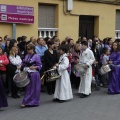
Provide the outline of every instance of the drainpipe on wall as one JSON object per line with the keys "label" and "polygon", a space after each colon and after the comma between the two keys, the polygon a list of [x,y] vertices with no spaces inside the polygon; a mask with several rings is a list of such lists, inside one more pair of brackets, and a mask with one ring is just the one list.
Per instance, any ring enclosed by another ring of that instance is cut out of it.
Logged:
{"label": "drainpipe on wall", "polygon": [[[66,4],[66,0],[63,0],[63,11],[65,15],[69,15],[70,13],[70,11],[67,11],[66,8],[68,2]],[[68,0],[67,0],[67,1],[68,1]]]}

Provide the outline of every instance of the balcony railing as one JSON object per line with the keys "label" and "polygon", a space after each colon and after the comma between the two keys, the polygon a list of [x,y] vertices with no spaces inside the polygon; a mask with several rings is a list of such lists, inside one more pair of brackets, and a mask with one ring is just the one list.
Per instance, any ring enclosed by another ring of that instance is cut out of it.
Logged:
{"label": "balcony railing", "polygon": [[118,37],[120,40],[120,30],[115,30],[115,36],[116,40]]}
{"label": "balcony railing", "polygon": [[45,38],[46,37],[50,37],[51,38],[57,34],[58,28],[38,28],[38,36],[41,37]]}

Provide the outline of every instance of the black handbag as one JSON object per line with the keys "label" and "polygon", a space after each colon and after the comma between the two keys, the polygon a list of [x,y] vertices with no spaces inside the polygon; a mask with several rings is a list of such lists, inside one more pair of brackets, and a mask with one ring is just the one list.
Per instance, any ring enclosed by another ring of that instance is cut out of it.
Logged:
{"label": "black handbag", "polygon": [[17,69],[17,66],[12,64],[9,64],[7,68],[8,68],[9,73],[14,74]]}

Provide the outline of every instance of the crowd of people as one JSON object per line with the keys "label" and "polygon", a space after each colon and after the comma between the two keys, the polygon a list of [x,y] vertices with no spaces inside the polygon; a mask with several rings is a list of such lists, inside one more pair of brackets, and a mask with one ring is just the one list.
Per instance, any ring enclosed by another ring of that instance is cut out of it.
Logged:
{"label": "crowd of people", "polygon": [[[110,36],[102,40],[95,36],[91,39],[87,39],[86,37],[79,38],[76,42],[68,35],[61,43],[57,36],[53,36],[53,38],[45,37],[47,38],[40,38],[36,39],[33,35],[29,41],[26,36],[22,36],[17,38],[17,40],[13,39],[6,35],[3,40],[0,36],[0,107],[8,107],[7,96],[16,99],[21,97],[20,92],[21,88],[18,88],[13,80],[14,76],[21,71],[26,71],[30,80],[29,84],[24,88],[23,87],[21,92],[25,92],[23,100],[21,106],[22,108],[28,106],[39,106],[40,102],[40,95],[41,91],[44,91],[44,88],[47,88],[46,91],[49,95],[54,95],[53,101],[61,103],[69,100],[73,98],[72,88],[75,87],[80,95],[81,98],[87,98],[91,93],[91,84],[94,77],[95,81],[97,87],[103,87],[108,88],[108,94],[120,94],[120,79],[119,75],[120,67],[120,39],[113,40]],[[46,72],[47,71],[53,72],[57,71],[60,77],[52,81],[47,82],[48,77],[44,77]],[[85,75],[81,76],[75,71],[74,66],[79,64],[84,65]],[[100,73],[100,68],[109,64],[111,71],[107,73],[103,74]]]}

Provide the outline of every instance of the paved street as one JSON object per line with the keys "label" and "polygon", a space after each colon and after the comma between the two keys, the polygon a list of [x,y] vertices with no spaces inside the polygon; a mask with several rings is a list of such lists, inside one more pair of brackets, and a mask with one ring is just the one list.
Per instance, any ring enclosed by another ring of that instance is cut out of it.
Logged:
{"label": "paved street", "polygon": [[0,120],[120,120],[120,95],[108,95],[107,93],[107,89],[103,88],[102,87],[100,91],[94,91],[91,95],[90,97],[82,99],[82,97],[81,99],[77,93],[77,90],[74,89],[73,91],[74,95],[74,99],[68,102],[62,103],[56,103],[52,102],[53,96],[47,95],[49,94],[43,93],[41,95],[41,104],[39,107],[25,108],[21,109],[19,106],[21,103],[23,97],[19,99],[16,99],[8,98],[9,106],[8,108],[0,109]]}

